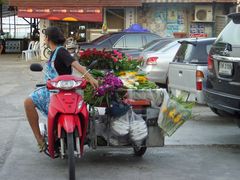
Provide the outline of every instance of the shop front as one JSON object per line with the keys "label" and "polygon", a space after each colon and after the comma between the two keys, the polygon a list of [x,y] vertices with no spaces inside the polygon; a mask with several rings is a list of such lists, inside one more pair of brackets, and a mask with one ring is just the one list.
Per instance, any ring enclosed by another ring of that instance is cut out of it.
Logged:
{"label": "shop front", "polygon": [[189,37],[207,37],[216,36],[225,25],[224,22],[220,22],[218,18],[226,16],[229,12],[229,8],[234,5],[234,1],[214,0],[216,1],[208,0],[204,1],[196,0],[181,0],[177,1],[155,0],[143,0],[143,6],[138,9],[138,23],[142,24],[146,28],[147,28],[163,37],[173,36],[180,37],[188,36]]}
{"label": "shop front", "polygon": [[129,1],[125,0],[118,0],[117,3],[111,0],[91,0],[87,1],[81,0],[71,0],[67,1],[63,0],[55,0],[51,1],[45,0],[10,0],[9,2],[11,6],[14,6],[18,8],[18,12],[17,14],[19,17],[40,19],[40,34],[41,48],[43,45],[43,36],[42,31],[51,25],[60,27],[63,31],[66,37],[73,37],[79,42],[87,42],[92,40],[102,35],[103,33],[120,31],[121,30],[127,28],[132,24],[136,22],[136,8],[142,5],[142,0],[133,0]]}
{"label": "shop front", "polygon": [[111,0],[92,0],[88,1],[80,0],[68,0],[70,1],[58,0],[51,1],[43,0],[10,0],[9,2],[11,6],[18,6],[18,16],[26,18],[26,17],[30,18],[45,19],[49,20],[51,25],[56,25],[62,28],[66,36],[75,36],[80,41],[85,41],[92,40],[91,32],[90,29],[105,31],[114,31],[121,30],[127,28],[132,24],[126,23],[125,16],[129,13],[129,9],[135,9],[142,4],[141,0],[133,0],[129,1],[125,0],[121,0],[117,1],[117,3]]}

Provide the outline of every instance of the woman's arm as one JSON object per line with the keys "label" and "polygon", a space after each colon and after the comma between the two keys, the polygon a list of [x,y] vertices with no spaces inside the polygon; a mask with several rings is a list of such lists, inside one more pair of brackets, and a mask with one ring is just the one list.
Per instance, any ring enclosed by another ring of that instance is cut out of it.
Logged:
{"label": "woman's arm", "polygon": [[93,78],[91,74],[87,72],[86,67],[80,65],[78,61],[74,61],[71,65],[79,72],[82,74],[86,74],[85,77],[85,78],[94,88],[98,88],[98,82],[97,80]]}

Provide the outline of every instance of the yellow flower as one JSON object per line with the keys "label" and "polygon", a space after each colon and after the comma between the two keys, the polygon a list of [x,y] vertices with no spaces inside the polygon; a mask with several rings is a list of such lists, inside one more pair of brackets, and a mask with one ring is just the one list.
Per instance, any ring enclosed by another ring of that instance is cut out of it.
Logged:
{"label": "yellow flower", "polygon": [[119,76],[125,76],[126,74],[127,73],[123,71],[119,73]]}
{"label": "yellow flower", "polygon": [[134,76],[138,73],[136,72],[132,71],[134,72],[127,72],[126,74],[130,76]]}
{"label": "yellow flower", "polygon": [[163,107],[162,110],[163,113],[166,113],[168,111],[167,107]]}
{"label": "yellow flower", "polygon": [[180,114],[176,116],[173,120],[173,122],[177,124],[178,123],[179,123],[182,117],[182,115]]}
{"label": "yellow flower", "polygon": [[147,81],[147,78],[143,76],[136,76],[137,81],[141,83],[143,83]]}
{"label": "yellow flower", "polygon": [[176,113],[176,109],[173,110],[169,112],[169,115],[168,113],[169,118],[174,119]]}

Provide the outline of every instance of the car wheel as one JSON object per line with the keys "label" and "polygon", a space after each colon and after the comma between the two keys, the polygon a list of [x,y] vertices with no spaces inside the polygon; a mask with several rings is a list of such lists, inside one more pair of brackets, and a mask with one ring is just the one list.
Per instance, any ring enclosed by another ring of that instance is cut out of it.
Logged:
{"label": "car wheel", "polygon": [[221,116],[217,109],[215,108],[210,107],[211,111],[217,115]]}
{"label": "car wheel", "polygon": [[235,117],[233,118],[235,123],[236,123],[239,128],[240,128],[240,115],[235,115],[237,116],[233,116]]}
{"label": "car wheel", "polygon": [[240,119],[235,119],[235,121],[238,127],[240,128]]}
{"label": "car wheel", "polygon": [[221,117],[228,117],[233,116],[227,112],[221,110],[215,109],[217,108],[210,107],[211,111],[215,113],[217,115]]}

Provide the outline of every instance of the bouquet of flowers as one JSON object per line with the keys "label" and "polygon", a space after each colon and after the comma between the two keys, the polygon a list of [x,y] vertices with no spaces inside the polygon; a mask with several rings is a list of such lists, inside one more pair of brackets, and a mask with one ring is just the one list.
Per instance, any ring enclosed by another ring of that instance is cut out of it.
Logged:
{"label": "bouquet of flowers", "polygon": [[112,69],[113,67],[113,60],[112,53],[104,50],[100,51],[96,49],[87,49],[86,51],[80,52],[80,58],[79,60],[80,64],[84,65],[85,66],[89,66],[93,61],[98,60],[98,62],[95,67],[95,69],[103,69],[101,70],[108,69]]}
{"label": "bouquet of flowers", "polygon": [[116,72],[127,71],[136,71],[138,70],[138,66],[140,66],[142,62],[142,58],[138,59],[132,59],[132,57],[119,52],[116,50],[114,50],[112,54],[113,59],[114,63],[113,67],[115,72],[118,73]]}
{"label": "bouquet of flowers", "polygon": [[125,71],[136,71],[138,70],[138,66],[142,63],[142,59],[133,59],[129,56],[125,54],[119,52],[115,50],[110,52],[110,51],[101,50],[101,51],[94,49],[87,49],[86,51],[80,52],[80,58],[79,60],[80,64],[84,65],[85,66],[89,66],[93,61],[98,60],[98,62],[95,68],[95,69],[100,70],[113,70],[116,74],[116,72]]}
{"label": "bouquet of flowers", "polygon": [[100,85],[98,89],[97,90],[93,89],[91,85],[87,85],[87,87],[84,92],[84,101],[91,105],[97,106],[101,106],[104,104],[108,105],[109,104],[108,100],[109,96],[113,95],[117,90],[123,87],[123,84],[121,80],[113,74],[114,73],[108,72],[103,78],[99,78]]}
{"label": "bouquet of flowers", "polygon": [[119,73],[118,72],[119,77],[123,82],[124,88],[129,89],[156,89],[157,87],[157,85],[153,82],[149,81],[145,74],[139,73],[135,71],[123,71]]}
{"label": "bouquet of flowers", "polygon": [[182,125],[188,120],[192,118],[192,109],[194,104],[189,102],[184,101],[182,97],[177,97],[179,98],[174,97],[170,98],[165,94],[164,100],[163,102],[160,113],[158,123],[160,127],[164,132],[165,135],[170,136]]}

